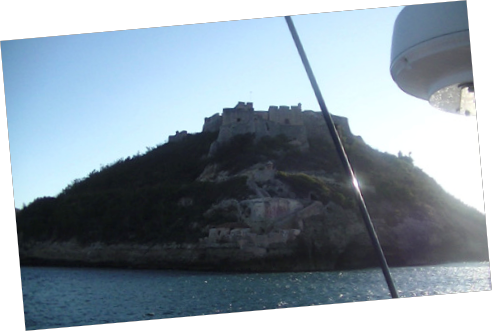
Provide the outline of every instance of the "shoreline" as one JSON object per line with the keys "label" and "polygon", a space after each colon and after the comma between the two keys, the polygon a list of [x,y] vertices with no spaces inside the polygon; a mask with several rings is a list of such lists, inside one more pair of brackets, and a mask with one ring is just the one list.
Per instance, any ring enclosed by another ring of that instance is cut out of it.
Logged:
{"label": "shoreline", "polygon": [[[247,273],[342,271],[375,268],[381,268],[376,259],[357,261],[342,266],[336,261],[330,260],[328,256],[318,256],[310,260],[296,250],[294,245],[279,247],[270,250],[267,255],[259,257],[247,252],[243,252],[237,247],[217,247],[213,248],[198,244],[109,244],[95,243],[84,246],[72,241],[70,242],[32,243],[19,248],[19,265],[22,266],[102,268],[145,270],[168,270],[204,272]],[[474,259],[469,260],[456,258],[457,259],[438,259],[388,262],[389,268],[437,265],[453,263],[482,262],[490,263],[490,261]]]}

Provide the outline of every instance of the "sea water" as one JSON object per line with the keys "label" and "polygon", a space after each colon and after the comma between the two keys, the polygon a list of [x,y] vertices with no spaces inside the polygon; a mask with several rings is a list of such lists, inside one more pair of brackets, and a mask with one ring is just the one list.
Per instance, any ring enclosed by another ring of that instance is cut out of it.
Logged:
{"label": "sea water", "polygon": [[[373,300],[390,298],[390,294],[383,275],[380,269],[373,269],[327,272],[263,273],[226,273],[144,270],[100,269],[88,268],[21,267],[21,273],[26,330],[99,324],[236,312]],[[491,290],[490,263],[458,263],[432,266],[390,268],[400,297],[409,297]]]}

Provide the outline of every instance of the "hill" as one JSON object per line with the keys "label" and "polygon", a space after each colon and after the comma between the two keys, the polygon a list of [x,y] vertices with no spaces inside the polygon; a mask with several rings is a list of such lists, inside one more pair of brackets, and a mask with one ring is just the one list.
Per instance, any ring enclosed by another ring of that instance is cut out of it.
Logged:
{"label": "hill", "polygon": [[[67,265],[259,271],[288,270],[326,270],[377,266],[377,261],[361,218],[355,205],[350,184],[345,177],[329,136],[321,127],[305,129],[309,120],[299,122],[298,118],[311,118],[317,114],[302,112],[301,117],[275,124],[264,114],[255,117],[252,109],[241,108],[239,113],[235,107],[234,114],[248,114],[250,121],[215,117],[206,121],[203,132],[195,134],[181,133],[167,143],[148,150],[144,155],[119,160],[70,184],[56,197],[39,198],[16,213],[21,264]],[[429,264],[470,260],[488,260],[485,216],[446,193],[435,181],[414,165],[411,157],[386,154],[373,149],[351,133],[346,119],[337,118],[337,123],[379,237],[390,266]],[[272,131],[258,131],[266,125]],[[321,125],[314,120],[308,125]]]}

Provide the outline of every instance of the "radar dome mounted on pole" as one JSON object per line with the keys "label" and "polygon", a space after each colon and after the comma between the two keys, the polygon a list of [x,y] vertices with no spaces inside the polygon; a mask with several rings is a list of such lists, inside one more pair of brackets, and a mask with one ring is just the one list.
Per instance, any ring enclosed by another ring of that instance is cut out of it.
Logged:
{"label": "radar dome mounted on pole", "polygon": [[432,106],[445,111],[467,115],[476,115],[475,104],[467,8],[465,1],[407,6],[401,11],[396,20],[393,33],[390,70],[393,79],[404,92],[421,99],[429,101]]}

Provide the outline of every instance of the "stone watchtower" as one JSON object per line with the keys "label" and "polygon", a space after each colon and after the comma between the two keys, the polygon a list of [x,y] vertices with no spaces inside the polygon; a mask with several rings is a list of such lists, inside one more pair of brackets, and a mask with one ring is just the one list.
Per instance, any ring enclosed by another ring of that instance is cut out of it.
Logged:
{"label": "stone watchtower", "polygon": [[222,125],[227,125],[242,124],[250,122],[254,119],[254,111],[253,104],[250,102],[245,104],[244,102],[240,102],[233,108],[224,108],[222,118]]}

